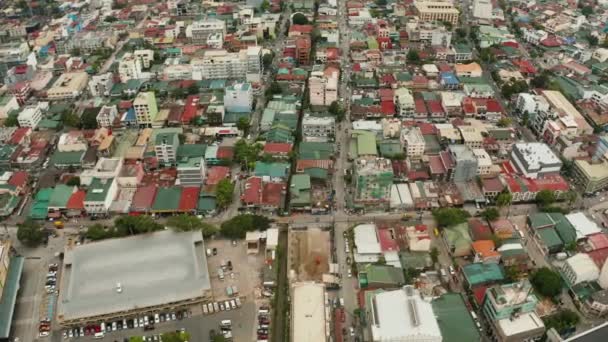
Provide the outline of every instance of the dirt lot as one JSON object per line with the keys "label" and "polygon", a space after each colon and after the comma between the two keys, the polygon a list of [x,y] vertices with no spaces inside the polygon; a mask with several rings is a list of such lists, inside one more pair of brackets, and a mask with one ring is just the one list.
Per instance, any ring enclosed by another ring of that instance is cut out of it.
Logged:
{"label": "dirt lot", "polygon": [[289,257],[288,264],[290,270],[296,273],[296,278],[291,280],[304,281],[311,281],[309,280],[321,281],[324,273],[328,272],[329,268],[329,259],[331,254],[330,247],[330,235],[328,231],[323,231],[317,228],[308,228],[307,230],[297,231],[291,231],[289,237]]}
{"label": "dirt lot", "polygon": [[[218,255],[207,257],[214,299],[218,300],[227,299],[226,287],[236,285],[238,289],[240,298],[244,297],[250,300],[254,298],[254,290],[260,286],[261,282],[261,270],[264,260],[264,256],[263,251],[256,255],[247,255],[246,245],[243,240],[238,240],[236,246],[232,246],[231,241],[223,239],[206,240],[207,248],[217,248]],[[223,261],[231,260],[233,267],[233,271],[225,271],[225,277],[222,281],[218,277],[218,270]]]}

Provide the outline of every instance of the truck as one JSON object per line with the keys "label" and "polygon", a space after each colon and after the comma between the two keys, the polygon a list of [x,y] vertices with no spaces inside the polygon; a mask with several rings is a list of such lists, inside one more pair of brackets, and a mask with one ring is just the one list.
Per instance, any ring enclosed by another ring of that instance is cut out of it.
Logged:
{"label": "truck", "polygon": [[63,229],[64,227],[64,223],[61,221],[54,221],[54,227],[57,229]]}

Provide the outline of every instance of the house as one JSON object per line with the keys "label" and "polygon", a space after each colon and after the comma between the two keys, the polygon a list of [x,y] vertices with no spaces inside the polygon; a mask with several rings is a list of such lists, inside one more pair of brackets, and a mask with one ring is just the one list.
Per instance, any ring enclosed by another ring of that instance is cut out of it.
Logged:
{"label": "house", "polygon": [[478,240],[471,243],[474,256],[474,262],[491,263],[500,263],[500,253],[496,251],[495,245],[492,240]]}
{"label": "house", "polygon": [[88,188],[84,201],[84,208],[88,215],[93,216],[108,214],[111,205],[116,197],[118,190],[116,178],[106,179],[98,178],[94,178]]}
{"label": "house", "polygon": [[471,246],[472,240],[469,234],[469,229],[467,223],[462,223],[457,225],[445,228],[442,232],[444,243],[446,243],[447,248],[450,253],[455,257],[461,257],[466,256],[471,254]]}
{"label": "house", "polygon": [[384,289],[399,288],[405,284],[403,269],[387,265],[365,264],[359,271],[357,275],[359,282],[360,288],[382,288]]}

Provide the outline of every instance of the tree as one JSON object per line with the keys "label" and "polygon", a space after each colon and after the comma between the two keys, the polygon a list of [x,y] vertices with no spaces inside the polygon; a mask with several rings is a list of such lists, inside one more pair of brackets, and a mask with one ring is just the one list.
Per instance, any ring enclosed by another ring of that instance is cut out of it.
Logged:
{"label": "tree", "polygon": [[243,133],[245,137],[248,133],[250,127],[250,123],[249,119],[245,117],[241,117],[237,122],[236,127],[243,132]]}
{"label": "tree", "polygon": [[260,8],[261,12],[265,12],[270,8],[270,4],[268,0],[264,0],[260,5]]}
{"label": "tree", "polygon": [[267,53],[263,55],[262,60],[264,68],[267,69],[272,65],[273,59],[274,57],[272,53]]}
{"label": "tree", "polygon": [[113,237],[114,230],[107,230],[100,224],[95,224],[88,227],[85,236],[88,239],[94,241],[101,240]]}
{"label": "tree", "polygon": [[505,275],[507,280],[512,283],[520,280],[521,274],[519,267],[516,265],[513,265],[505,267]]}
{"label": "tree", "polygon": [[537,204],[542,207],[548,207],[556,201],[555,193],[553,191],[549,190],[542,190],[537,193],[537,194],[535,199]]}
{"label": "tree", "polygon": [[549,80],[549,73],[548,73],[544,71],[542,73],[536,76],[532,79],[530,83],[531,83],[532,87],[537,88],[545,88],[548,86]]}
{"label": "tree", "polygon": [[569,191],[565,193],[564,197],[567,202],[569,206],[572,206],[577,199],[578,197],[578,193],[574,191]]}
{"label": "tree", "polygon": [[512,195],[508,192],[502,192],[496,196],[496,205],[499,207],[503,207],[508,206],[511,204],[512,200]]}
{"label": "tree", "polygon": [[508,100],[509,99],[515,94],[529,91],[528,90],[528,84],[523,80],[516,81],[512,81],[508,82],[502,86],[501,91],[502,95]]}
{"label": "tree", "polygon": [[226,208],[226,207],[233,202],[234,185],[231,180],[226,178],[221,180],[218,184],[216,188],[216,199],[218,207],[222,209]]}
{"label": "tree", "polygon": [[462,223],[466,222],[470,215],[467,211],[461,209],[455,208],[440,208],[432,211],[433,216],[437,222],[438,225],[443,227],[448,226],[453,226]]}
{"label": "tree", "polygon": [[503,243],[501,238],[497,235],[496,234],[492,234],[491,237],[491,239],[494,244],[495,248],[498,248],[503,245],[501,244]]}
{"label": "tree", "polygon": [[80,177],[76,176],[72,177],[66,182],[66,185],[70,186],[74,186],[78,187],[82,184],[81,183]]}
{"label": "tree", "polygon": [[564,333],[573,328],[580,322],[580,318],[577,313],[568,309],[564,309],[553,315],[547,317],[543,319],[546,329],[548,330],[554,327],[558,333]]}
{"label": "tree", "polygon": [[304,14],[300,13],[297,13],[293,15],[292,19],[292,23],[296,25],[305,25],[309,24],[309,22],[307,18]]}
{"label": "tree", "polygon": [[98,112],[91,110],[85,110],[82,115],[80,121],[80,126],[84,129],[94,129],[98,128],[97,116]]}
{"label": "tree", "polygon": [[451,22],[447,21],[443,21],[442,23],[448,31],[452,31],[453,27],[453,24]]}
{"label": "tree", "polygon": [[161,336],[163,342],[186,342],[190,340],[190,336],[191,335],[186,332],[181,331],[181,332],[174,331],[174,332],[163,333]]}
{"label": "tree", "polygon": [[494,54],[490,48],[484,48],[480,50],[480,58],[483,62],[488,63],[492,63],[496,61],[495,55]]}
{"label": "tree", "polygon": [[462,40],[464,40],[466,38],[467,34],[466,30],[463,28],[458,28],[455,30],[457,37],[457,39]]}
{"label": "tree", "polygon": [[582,14],[586,17],[587,17],[595,12],[594,11],[592,7],[588,5],[586,6],[584,6],[581,10],[581,14]]}
{"label": "tree", "polygon": [[158,231],[164,229],[164,226],[154,221],[152,217],[146,215],[136,216],[130,216],[126,215],[116,218],[114,221],[115,230],[116,230],[115,234],[120,237],[124,236],[141,234],[144,233]]}
{"label": "tree", "polygon": [[197,217],[192,215],[182,214],[183,215],[174,216],[170,217],[167,221],[167,226],[172,228],[177,231],[193,231],[198,230],[202,231],[203,236],[207,238],[215,234],[219,230],[214,225],[204,222]]}
{"label": "tree", "polygon": [[278,82],[274,81],[273,81],[270,86],[265,92],[265,95],[267,99],[270,98],[272,98],[272,96],[277,94],[281,94],[283,91],[282,87],[280,86]]}
{"label": "tree", "polygon": [[129,338],[129,342],[145,342],[144,338],[141,336],[134,336]]}
{"label": "tree", "polygon": [[415,64],[421,63],[419,62],[421,61],[418,50],[412,49],[408,51],[406,58],[408,63]]}
{"label": "tree", "polygon": [[241,139],[235,143],[234,152],[234,158],[236,162],[241,163],[241,165],[249,169],[253,168],[258,157],[263,148],[262,144],[256,143],[249,144],[245,139]]}
{"label": "tree", "polygon": [[27,220],[22,223],[17,225],[18,229],[17,234],[17,239],[22,243],[30,247],[35,247],[39,245],[44,239],[44,235],[39,224],[31,220]]}
{"label": "tree", "polygon": [[491,222],[496,220],[500,217],[500,213],[497,208],[493,207],[488,207],[490,208],[487,208],[480,213],[480,216],[486,220]]}
{"label": "tree", "polygon": [[113,16],[109,16],[104,19],[105,22],[112,23],[118,21],[118,18],[117,18]]}
{"label": "tree", "polygon": [[74,112],[67,110],[62,113],[61,118],[62,123],[66,126],[70,127],[77,128],[80,126],[80,118]]}
{"label": "tree", "polygon": [[345,111],[344,109],[338,101],[333,101],[328,108],[328,112],[336,117],[336,121],[340,122],[344,120],[345,116]]}
{"label": "tree", "polygon": [[184,98],[186,94],[184,90],[180,87],[178,87],[173,90],[171,94],[172,97],[178,99]]}
{"label": "tree", "polygon": [[599,38],[597,36],[589,34],[589,35],[586,36],[586,38],[590,46],[597,46],[599,42]]}
{"label": "tree", "polygon": [[553,298],[560,294],[562,289],[562,279],[560,275],[556,272],[546,267],[542,267],[532,274],[530,281],[533,286],[538,293],[545,297],[549,297]]}
{"label": "tree", "polygon": [[500,127],[507,127],[511,126],[512,122],[512,119],[508,117],[503,117],[497,122],[497,126]]}
{"label": "tree", "polygon": [[228,341],[223,335],[219,334],[213,337],[212,342],[226,342]]}
{"label": "tree", "polygon": [[187,89],[188,96],[189,95],[195,95],[199,93],[199,88],[196,82],[194,83],[192,83]]}
{"label": "tree", "polygon": [[271,220],[264,216],[251,214],[242,214],[236,216],[229,220],[222,223],[221,226],[220,231],[223,236],[234,239],[243,239],[248,231],[265,230],[270,227]]}
{"label": "tree", "polygon": [[383,7],[387,5],[387,0],[374,0],[375,4],[379,7]]}
{"label": "tree", "polygon": [[439,252],[437,248],[433,246],[430,252],[430,256],[433,263],[433,265],[437,264],[439,255]]}
{"label": "tree", "polygon": [[7,127],[14,127],[18,126],[18,114],[9,114],[7,117],[7,118],[4,123],[4,126]]}

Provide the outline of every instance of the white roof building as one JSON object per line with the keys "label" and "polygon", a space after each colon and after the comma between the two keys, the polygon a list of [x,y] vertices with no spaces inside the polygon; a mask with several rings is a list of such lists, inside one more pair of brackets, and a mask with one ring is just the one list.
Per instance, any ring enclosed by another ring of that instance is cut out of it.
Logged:
{"label": "white roof building", "polygon": [[579,253],[568,259],[566,261],[562,267],[562,273],[571,286],[586,281],[594,281],[598,280],[600,274],[600,270],[591,257],[587,254],[583,253]]}
{"label": "white roof building", "polygon": [[369,120],[358,120],[352,122],[353,128],[353,130],[361,130],[377,132],[382,132],[383,130],[382,124],[378,122]]}
{"label": "white roof building", "polygon": [[418,291],[411,286],[404,286],[402,289],[384,292],[378,294],[373,298],[371,312],[372,319],[371,324],[372,335],[375,342],[392,341],[425,342],[442,342],[442,336],[430,302],[423,300]]}
{"label": "white roof building", "polygon": [[393,184],[391,188],[391,192],[390,207],[392,209],[408,209],[413,208],[414,204],[409,188],[407,184]]}
{"label": "white roof building", "polygon": [[291,322],[292,320],[291,331],[291,342],[320,342],[327,341],[329,331],[326,319],[325,296],[325,288],[323,284],[311,282],[294,283],[291,290],[292,294]]}
{"label": "white roof building", "polygon": [[354,255],[355,262],[359,262],[363,263],[368,262],[376,262],[382,252],[380,242],[377,233],[375,224],[362,224],[354,227],[354,240],[356,248]]}
{"label": "white roof building", "polygon": [[527,177],[534,178],[534,179],[544,175],[557,173],[561,170],[562,164],[560,159],[551,149],[546,143],[533,142],[531,143],[517,143],[513,145],[511,159],[513,163],[519,171]]}
{"label": "white roof building", "polygon": [[586,216],[583,212],[579,212],[566,215],[566,219],[569,221],[576,231],[577,239],[582,239],[590,235],[602,232],[601,228],[593,221]]}

